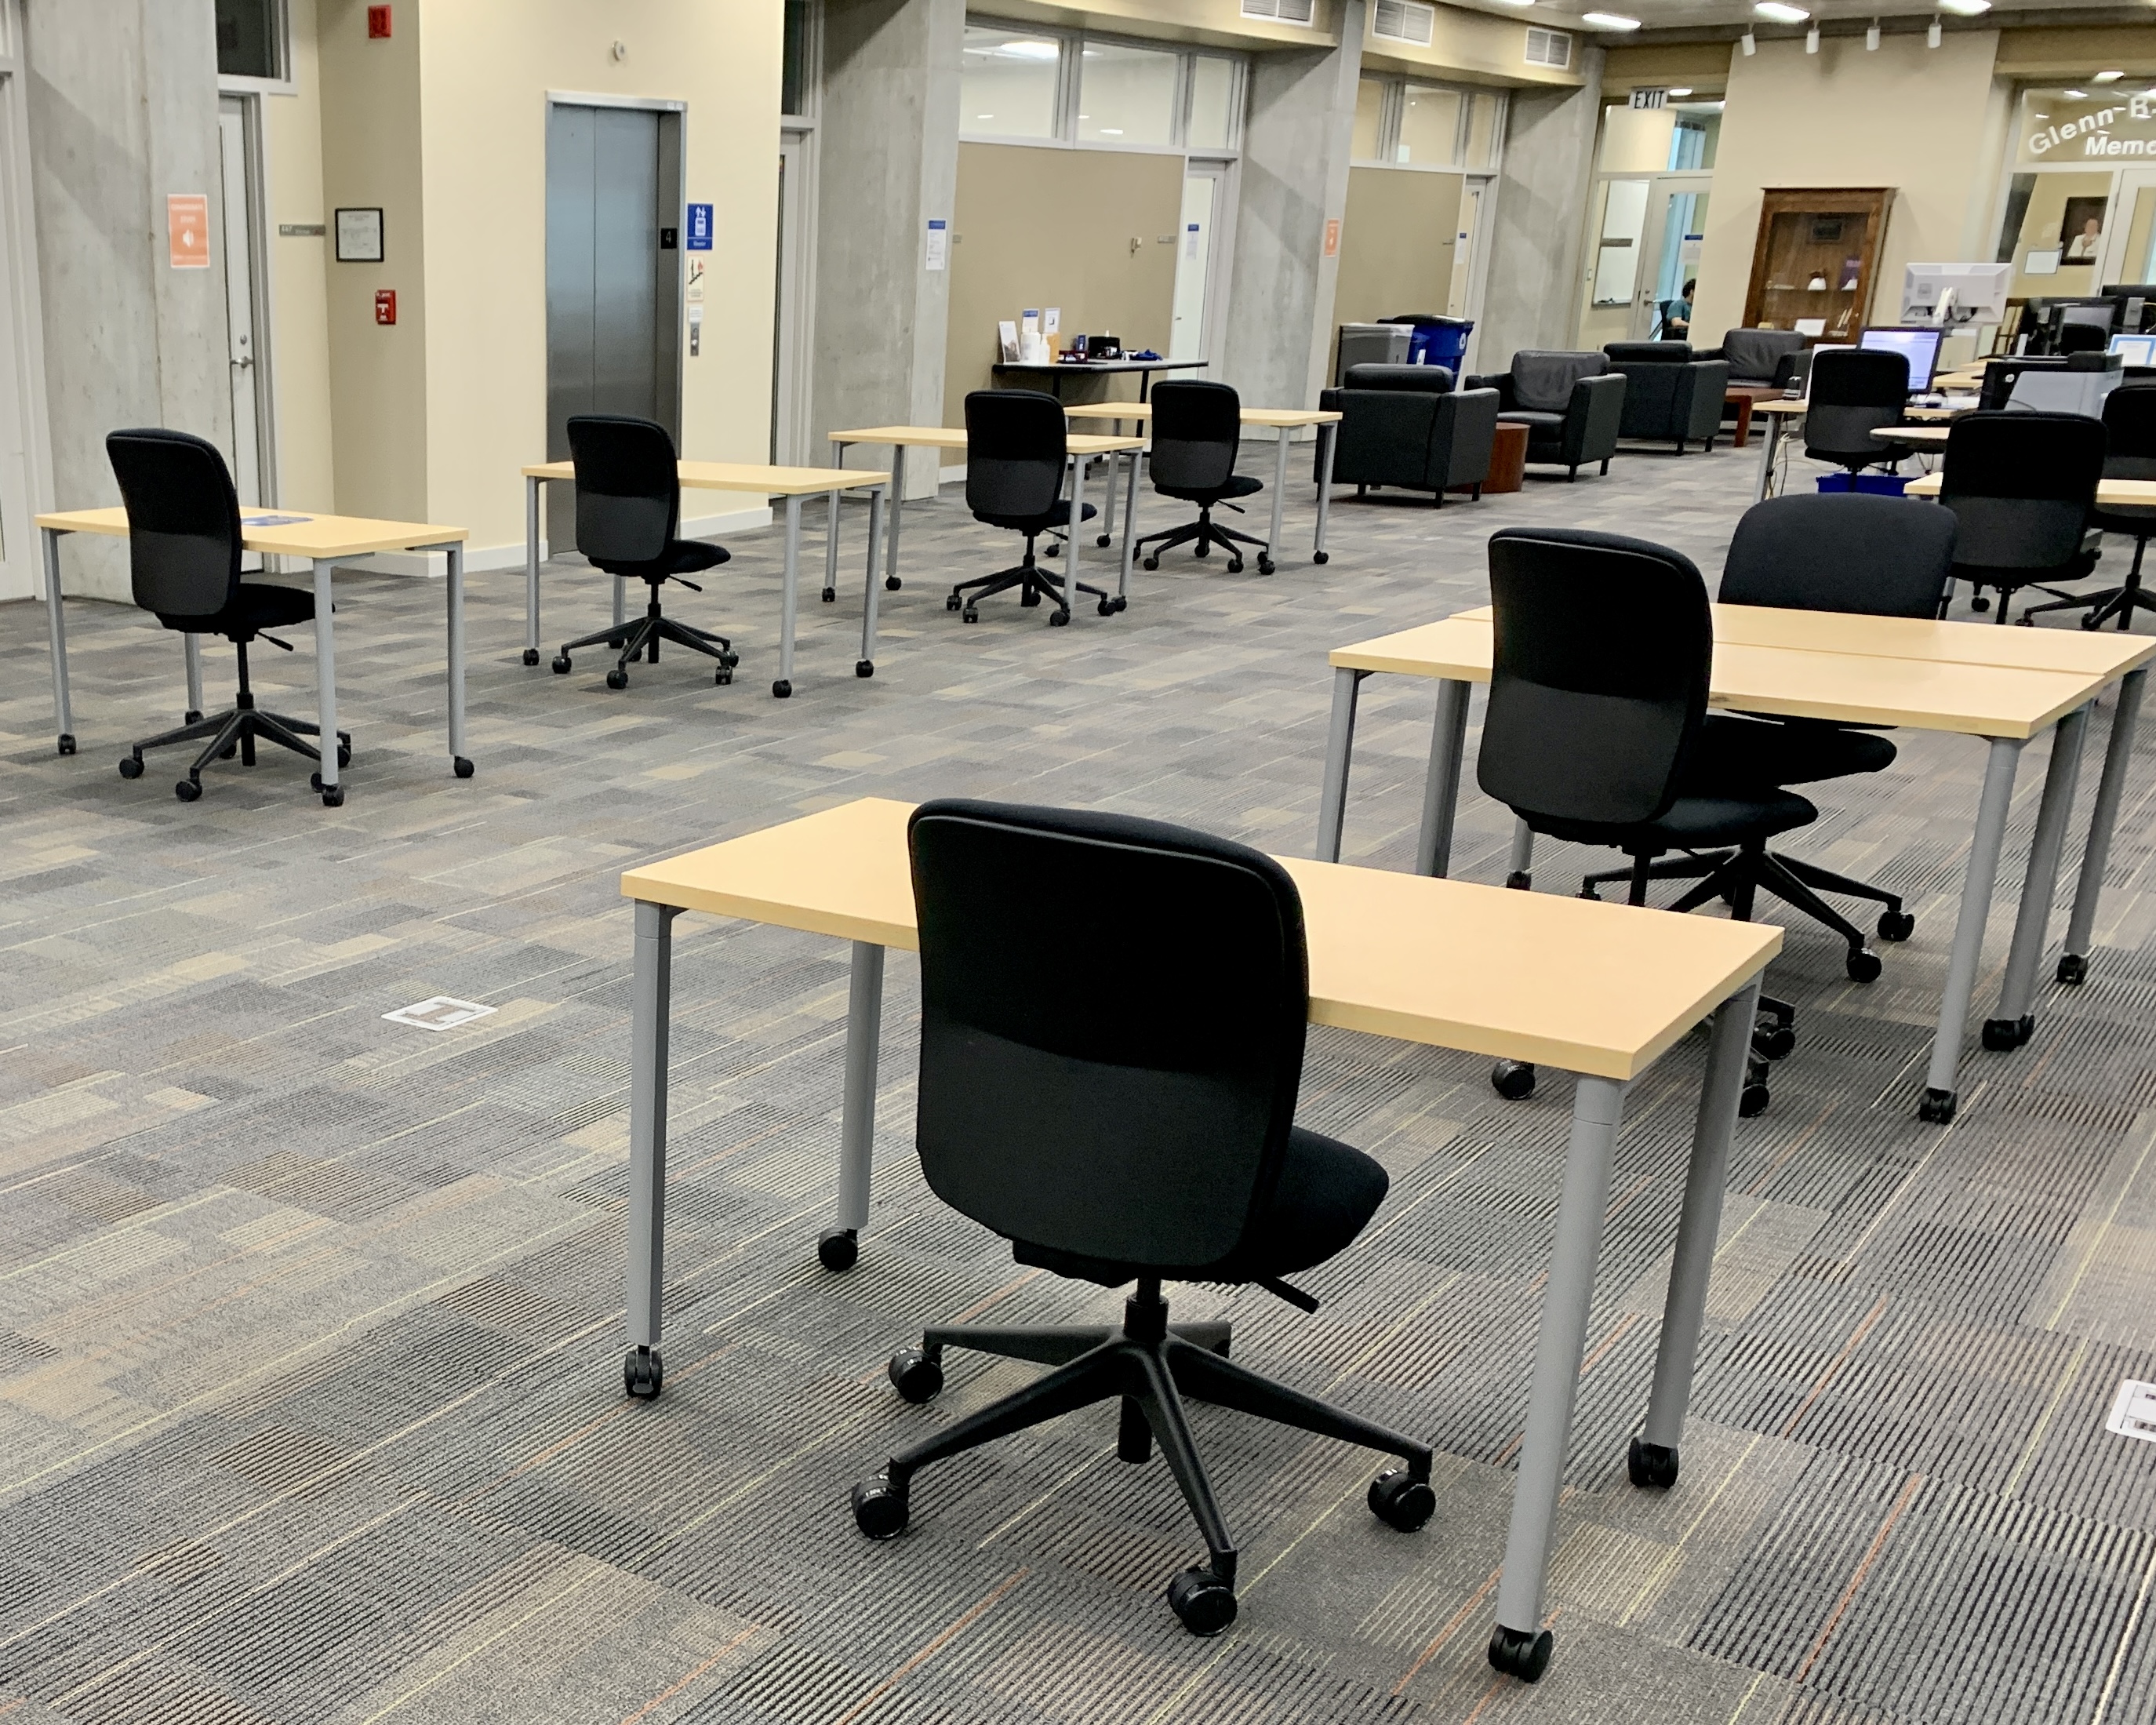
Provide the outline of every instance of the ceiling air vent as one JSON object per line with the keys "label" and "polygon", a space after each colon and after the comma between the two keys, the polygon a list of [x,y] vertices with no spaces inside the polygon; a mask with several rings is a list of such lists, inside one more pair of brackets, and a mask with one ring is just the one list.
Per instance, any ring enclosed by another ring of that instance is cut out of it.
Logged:
{"label": "ceiling air vent", "polygon": [[1315,0],[1240,0],[1240,14],[1245,18],[1265,19],[1293,25],[1309,26],[1313,23]]}
{"label": "ceiling air vent", "polygon": [[1568,33],[1530,26],[1526,31],[1524,58],[1527,64],[1561,69],[1568,69],[1572,60],[1573,37]]}
{"label": "ceiling air vent", "polygon": [[1433,42],[1435,8],[1419,0],[1377,0],[1372,32],[1374,37],[1426,47]]}

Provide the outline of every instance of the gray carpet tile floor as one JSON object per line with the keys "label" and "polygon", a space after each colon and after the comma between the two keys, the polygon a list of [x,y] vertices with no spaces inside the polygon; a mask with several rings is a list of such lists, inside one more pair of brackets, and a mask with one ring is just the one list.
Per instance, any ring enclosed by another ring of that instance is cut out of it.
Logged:
{"label": "gray carpet tile floor", "polygon": [[[832,1209],[847,954],[829,939],[689,916],[677,932],[665,1396],[631,1404],[619,1390],[630,930],[622,869],[860,795],[970,793],[1135,811],[1309,854],[1335,646],[1482,601],[1486,534],[1512,521],[1599,526],[1681,546],[1712,575],[1753,482],[1757,451],[1624,454],[1609,474],[1451,507],[1388,495],[1335,507],[1330,565],[1309,562],[1310,487],[1295,485],[1279,574],[1172,557],[1119,616],[1054,629],[1004,597],[968,627],[942,607],[944,584],[1001,566],[1015,544],[943,499],[912,507],[873,680],[853,676],[865,511],[849,508],[840,602],[818,604],[814,531],[794,697],[773,700],[779,536],[752,534],[678,615],[732,634],[743,664],[730,688],[675,653],[613,693],[588,655],[566,678],[523,667],[521,575],[470,578],[472,781],[447,772],[439,584],[355,573],[339,584],[350,801],[325,811],[290,757],[214,767],[199,803],[177,802],[170,756],[131,783],[113,762],[182,705],[178,644],[126,606],[71,603],[80,756],[54,754],[40,608],[0,607],[0,1710],[9,1722],[711,1721],[742,1725],[1161,1725],[1161,1722],[2133,1722],[2156,1717],[2156,1448],[2103,1430],[2121,1380],[2156,1378],[2156,742],[2137,752],[2087,986],[2045,989],[2026,1048],[1969,1056],[1964,1113],[1948,1131],[1912,1116],[1983,760],[1978,743],[1908,733],[1891,773],[1827,788],[1802,854],[1897,885],[1917,918],[1875,985],[1848,983],[1833,939],[1798,922],[1771,979],[1802,1013],[1768,1114],[1741,1125],[1681,1481],[1667,1495],[1631,1489],[1621,1457],[1645,1404],[1704,1039],[1691,1037],[1635,1086],[1618,1160],[1550,1594],[1558,1658],[1539,1687],[1496,1678],[1484,1662],[1570,1100],[1561,1078],[1507,1105],[1474,1059],[1323,1029],[1312,1033],[1301,1117],[1383,1159],[1393,1193],[1363,1240],[1308,1279],[1324,1306],[1308,1317],[1258,1293],[1176,1290],[1180,1314],[1233,1316],[1240,1358],[1436,1442],[1438,1515],[1419,1536],[1391,1533],[1362,1507],[1370,1457],[1200,1407],[1195,1428],[1246,1558],[1241,1620],[1216,1642],[1183,1635],[1160,1589],[1200,1549],[1163,1466],[1117,1464],[1109,1414],[1078,1414],[923,1476],[906,1539],[870,1546],[853,1530],[844,1493],[896,1444],[1024,1381],[1028,1368],[957,1356],[938,1404],[900,1404],[882,1362],[926,1320],[1088,1321],[1118,1296],[1031,1271],[925,1192],[909,1144],[916,968],[890,966],[874,1214],[857,1269],[829,1275],[812,1249]],[[1434,691],[1382,678],[1367,685],[1345,857],[1391,869],[1411,861]],[[1977,1011],[1989,1009],[2047,747],[2024,766]],[[548,645],[598,624],[603,583],[566,560],[547,570]],[[1510,817],[1471,795],[1455,851],[1460,874],[1497,879]],[[311,712],[311,642],[254,655],[264,705]],[[497,1009],[439,1034],[382,1015],[439,993]],[[1553,847],[1537,860],[1543,890],[1565,891],[1589,857]],[[229,691],[230,649],[210,646],[211,698]]]}

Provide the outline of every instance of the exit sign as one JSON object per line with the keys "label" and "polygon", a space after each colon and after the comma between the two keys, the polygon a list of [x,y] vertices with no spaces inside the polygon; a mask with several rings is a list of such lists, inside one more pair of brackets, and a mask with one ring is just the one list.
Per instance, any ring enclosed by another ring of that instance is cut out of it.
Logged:
{"label": "exit sign", "polygon": [[1630,93],[1630,107],[1634,110],[1659,110],[1666,107],[1668,92],[1667,88],[1635,88]]}

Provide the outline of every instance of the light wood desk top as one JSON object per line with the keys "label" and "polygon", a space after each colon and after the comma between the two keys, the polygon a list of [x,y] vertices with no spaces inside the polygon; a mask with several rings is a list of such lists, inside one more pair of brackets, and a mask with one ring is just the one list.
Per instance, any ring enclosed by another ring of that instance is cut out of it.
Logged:
{"label": "light wood desk top", "polygon": [[[1716,648],[1709,701],[1717,708],[1854,723],[1884,724],[1989,737],[2029,738],[2085,702],[2112,680],[2111,674],[2011,668],[1724,643]],[[1493,657],[1492,630],[1487,619],[1457,617],[1333,650],[1329,661],[1335,667],[1478,682],[1489,680]]]}
{"label": "light wood desk top", "polygon": [[[890,425],[831,432],[827,435],[832,443],[901,446],[916,446],[963,449],[968,446],[968,434],[963,428]],[[1070,454],[1088,456],[1142,449],[1142,438],[1081,434],[1066,434],[1066,449]]]}
{"label": "light wood desk top", "polygon": [[[1695,917],[1376,870],[1281,857],[1302,897],[1307,936],[1312,1022],[1619,1080],[1636,1076],[1777,953],[1783,937],[1772,925]],[[624,897],[911,950],[918,946],[905,831],[912,804],[869,798],[624,874]]]}
{"label": "light wood desk top", "polygon": [[1878,429],[1873,434],[1878,440],[1892,442],[1924,449],[1944,449],[1952,431],[1951,424],[1921,424]]}
{"label": "light wood desk top", "polygon": [[[1272,429],[1290,429],[1339,422],[1345,417],[1339,410],[1270,408],[1246,407],[1239,409],[1241,424]],[[1066,418],[1149,423],[1153,413],[1152,403],[1103,402],[1065,405]]]}
{"label": "light wood desk top", "polygon": [[1753,411],[1755,417],[1763,415],[1774,417],[1801,415],[1807,411],[1808,403],[1802,399],[1784,398],[1755,400]]}
{"label": "light wood desk top", "polygon": [[[2097,505],[2103,508],[2156,508],[2156,480],[2104,478],[2098,482]],[[1943,475],[1935,472],[1912,481],[1903,495],[1913,497],[1933,497],[1941,494]]]}
{"label": "light wood desk top", "polygon": [[[840,490],[889,483],[891,474],[880,470],[775,466],[760,465],[682,460],[677,464],[679,484],[685,488],[743,492],[768,496],[819,495]],[[525,477],[558,480],[574,480],[573,463],[565,460],[525,466],[521,470]]]}
{"label": "light wood desk top", "polygon": [[[465,528],[260,508],[242,512],[242,542],[249,552],[317,559],[328,559],[463,542],[469,536]],[[130,528],[124,506],[40,514],[34,520],[39,528],[126,538]],[[286,525],[249,527],[248,519],[270,516],[297,517]]]}

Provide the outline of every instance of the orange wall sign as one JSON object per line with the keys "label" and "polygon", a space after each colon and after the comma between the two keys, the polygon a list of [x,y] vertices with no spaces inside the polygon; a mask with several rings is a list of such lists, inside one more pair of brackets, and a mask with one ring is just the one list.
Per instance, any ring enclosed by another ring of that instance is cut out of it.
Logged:
{"label": "orange wall sign", "polygon": [[208,269],[211,265],[207,195],[203,194],[169,194],[167,199],[169,262],[172,269]]}
{"label": "orange wall sign", "polygon": [[1323,248],[1323,256],[1329,258],[1335,257],[1338,254],[1341,224],[1339,218],[1328,218],[1325,224]]}

